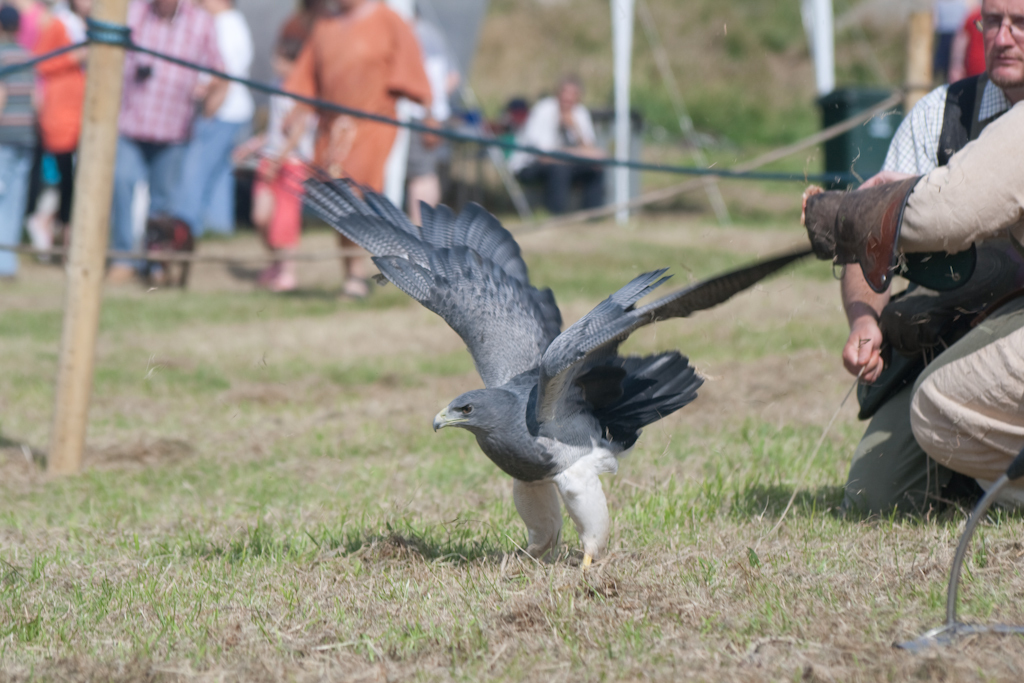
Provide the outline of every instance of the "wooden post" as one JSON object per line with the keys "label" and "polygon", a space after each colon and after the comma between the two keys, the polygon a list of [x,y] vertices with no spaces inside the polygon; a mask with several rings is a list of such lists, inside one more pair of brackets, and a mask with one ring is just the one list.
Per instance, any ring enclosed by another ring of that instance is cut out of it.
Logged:
{"label": "wooden post", "polygon": [[932,89],[933,73],[933,51],[934,29],[932,15],[927,11],[917,11],[910,15],[907,46],[906,95],[904,102],[904,111],[909,112],[916,103]]}
{"label": "wooden post", "polygon": [[[74,474],[81,470],[93,373],[111,208],[125,49],[117,46],[94,44],[88,47],[87,82],[76,176],[76,189],[72,215],[72,238],[66,272],[67,279],[62,337],[59,360],[53,428],[48,459],[48,471],[57,474]],[[96,0],[92,15],[95,19],[123,25],[126,21],[128,0]]]}

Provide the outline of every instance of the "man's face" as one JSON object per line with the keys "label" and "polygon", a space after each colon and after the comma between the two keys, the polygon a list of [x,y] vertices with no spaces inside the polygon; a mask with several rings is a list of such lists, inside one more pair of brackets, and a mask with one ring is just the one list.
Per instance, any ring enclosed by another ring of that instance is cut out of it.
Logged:
{"label": "man's face", "polygon": [[[984,30],[983,35],[988,76],[996,85],[1004,89],[1019,88],[1024,87],[1024,37],[1017,37],[1014,30],[1005,22],[996,30]],[[1024,0],[984,0],[982,6],[983,23],[987,17],[990,23],[997,17],[1009,16],[1010,21],[1020,26],[1024,23]]]}
{"label": "man's face", "polygon": [[564,111],[570,111],[580,102],[581,98],[580,88],[576,85],[572,83],[563,83],[559,90],[558,97],[560,108]]}

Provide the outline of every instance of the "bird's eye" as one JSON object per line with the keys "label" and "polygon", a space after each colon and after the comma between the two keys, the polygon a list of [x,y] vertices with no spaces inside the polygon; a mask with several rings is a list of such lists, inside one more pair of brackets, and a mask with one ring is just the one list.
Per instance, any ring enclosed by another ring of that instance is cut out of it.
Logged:
{"label": "bird's eye", "polygon": [[463,415],[468,415],[472,413],[473,409],[472,405],[463,406],[460,410]]}

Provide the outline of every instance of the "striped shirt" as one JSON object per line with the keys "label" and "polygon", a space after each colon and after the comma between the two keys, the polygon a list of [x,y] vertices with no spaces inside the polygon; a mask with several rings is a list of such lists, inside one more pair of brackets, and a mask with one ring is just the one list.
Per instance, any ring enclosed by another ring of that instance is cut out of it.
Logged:
{"label": "striped shirt", "polygon": [[[199,79],[199,72],[146,55],[129,51],[125,57],[124,88],[119,124],[122,135],[141,141],[161,143],[181,143],[188,138],[195,109],[194,92]],[[132,0],[128,14],[128,22],[135,44],[222,71],[223,63],[218,50],[213,18],[209,13],[194,6],[190,0],[180,0],[175,14],[169,19],[163,19],[156,14],[150,1]]]}
{"label": "striped shirt", "polygon": [[[948,85],[942,85],[930,92],[915,105],[899,127],[892,140],[882,170],[918,175],[928,173],[938,167],[938,148],[943,122]],[[996,117],[1011,108],[1010,101],[999,87],[986,80],[979,106],[978,121],[983,122]]]}
{"label": "striped shirt", "polygon": [[[26,69],[10,75],[2,81],[0,85],[6,92],[6,101],[0,116],[0,144],[32,147],[36,144],[35,119],[32,97],[35,84],[35,75],[33,69]],[[28,52],[13,42],[0,42],[0,67],[6,67],[26,61],[32,57]]]}

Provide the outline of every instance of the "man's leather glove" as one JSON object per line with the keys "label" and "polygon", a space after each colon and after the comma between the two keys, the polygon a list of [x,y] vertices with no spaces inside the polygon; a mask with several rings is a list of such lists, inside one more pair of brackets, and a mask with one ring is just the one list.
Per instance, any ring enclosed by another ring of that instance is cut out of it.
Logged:
{"label": "man's leather glove", "polygon": [[831,260],[839,264],[859,263],[866,280],[873,290],[880,293],[888,288],[897,266],[897,247],[904,208],[920,176],[916,176],[900,181],[854,192],[822,191],[806,196],[804,222],[815,253],[819,259]]}

